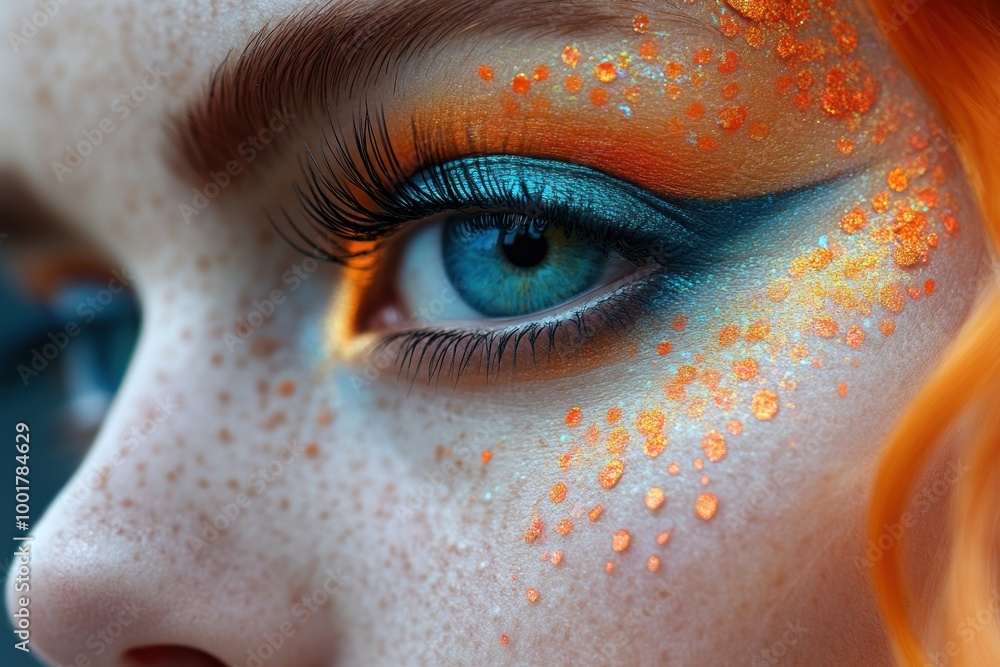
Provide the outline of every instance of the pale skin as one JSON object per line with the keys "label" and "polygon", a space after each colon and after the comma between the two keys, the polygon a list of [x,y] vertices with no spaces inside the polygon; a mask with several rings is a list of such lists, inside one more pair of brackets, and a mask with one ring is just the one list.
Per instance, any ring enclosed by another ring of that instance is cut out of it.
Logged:
{"label": "pale skin", "polygon": [[[958,172],[946,185],[961,204],[963,229],[934,256],[932,274],[940,291],[901,314],[893,336],[872,335],[840,377],[850,385],[850,399],[838,398],[832,378],[801,383],[793,398],[801,417],[767,422],[750,419],[722,465],[707,470],[722,506],[710,522],[695,517],[691,507],[701,485],[695,475],[669,482],[664,468],[675,459],[689,472],[699,442],[631,467],[613,491],[600,489],[589,469],[571,486],[564,514],[602,502],[606,513],[593,525],[577,512],[574,532],[560,536],[548,520],[542,546],[523,540],[533,510],[552,507],[548,490],[565,476],[555,464],[571,405],[599,422],[608,406],[638,401],[659,376],[637,357],[590,350],[522,378],[429,387],[396,381],[396,369],[367,361],[331,332],[332,305],[351,276],[328,264],[314,265],[275,235],[261,207],[285,201],[298,148],[282,147],[252,188],[228,188],[188,225],[178,213],[178,203],[191,201],[191,186],[169,167],[163,123],[198,95],[219,63],[265,24],[300,10],[304,2],[178,2],[103,0],[99,3],[69,2],[0,66],[2,166],[52,209],[64,228],[95,245],[113,268],[128,270],[143,307],[143,331],[124,384],[78,474],[33,531],[32,646],[52,664],[127,665],[245,665],[268,639],[280,644],[265,665],[486,664],[747,664],[773,657],[785,664],[891,664],[890,654],[868,579],[865,501],[880,441],[967,315],[986,274],[987,256],[968,187]],[[802,253],[802,239],[836,232],[840,208],[816,204],[767,244],[762,265],[718,280],[742,284]],[[938,492],[906,530],[915,589],[925,602],[948,508]],[[848,186],[874,195],[907,146],[904,136],[854,154],[850,166],[867,165],[880,176],[852,175]],[[698,352],[720,325],[700,287],[685,296],[692,324],[672,336],[674,350]],[[60,183],[50,164],[105,117],[114,118],[115,130]],[[824,158],[787,174],[780,167],[763,177],[765,192],[814,183],[827,175]],[[789,156],[828,150],[835,133],[818,124],[789,145]],[[508,35],[502,57],[559,52],[564,40],[514,43]],[[0,16],[3,33],[18,31],[34,2],[6,2]],[[672,311],[642,323],[643,334],[608,349],[664,338]],[[139,610],[98,655],[91,637],[125,618],[123,603]],[[149,96],[119,119],[108,104],[144,84]],[[245,341],[227,343],[224,334],[256,310],[264,315]],[[932,113],[905,78],[891,88],[925,115]],[[946,453],[927,475],[926,488],[957,473]],[[641,500],[653,485],[667,489],[667,505],[653,513]],[[621,527],[634,537],[628,552],[613,552],[610,536]],[[890,59],[867,25],[868,59]],[[766,318],[794,317],[793,304],[767,304]],[[464,59],[442,78],[476,77]],[[320,124],[295,130],[307,144],[322,136]],[[539,557],[558,548],[566,556],[557,567]],[[656,552],[664,563],[655,573],[643,565]],[[662,549],[652,539],[666,528],[674,532]],[[747,77],[775,78],[760,62]],[[674,9],[695,16],[705,9],[697,3]],[[524,598],[528,587],[540,592],[534,604]],[[775,104],[773,127],[785,122]],[[939,158],[954,167],[953,149]],[[162,83],[148,72],[158,64]]]}

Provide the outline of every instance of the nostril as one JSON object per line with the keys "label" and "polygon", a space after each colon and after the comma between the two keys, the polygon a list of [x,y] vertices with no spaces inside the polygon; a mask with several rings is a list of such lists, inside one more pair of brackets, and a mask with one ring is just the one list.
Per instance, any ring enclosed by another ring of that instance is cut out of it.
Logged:
{"label": "nostril", "polygon": [[151,646],[132,649],[126,652],[123,657],[124,664],[130,667],[226,667],[224,662],[202,651],[187,647],[166,645],[168,646]]}

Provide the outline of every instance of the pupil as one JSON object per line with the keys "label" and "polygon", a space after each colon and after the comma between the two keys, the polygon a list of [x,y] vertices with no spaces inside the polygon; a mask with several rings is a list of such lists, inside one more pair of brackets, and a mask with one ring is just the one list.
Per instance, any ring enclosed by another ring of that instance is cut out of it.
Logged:
{"label": "pupil", "polygon": [[502,248],[507,261],[520,268],[529,268],[539,265],[545,258],[548,251],[548,242],[542,234],[534,231],[518,231],[505,233],[502,243]]}

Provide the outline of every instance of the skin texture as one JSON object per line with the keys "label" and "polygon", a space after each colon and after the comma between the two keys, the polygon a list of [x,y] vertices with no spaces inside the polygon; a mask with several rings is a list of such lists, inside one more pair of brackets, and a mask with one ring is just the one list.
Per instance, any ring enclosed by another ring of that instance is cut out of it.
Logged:
{"label": "skin texture", "polygon": [[[650,350],[669,337],[675,356],[712,350],[719,328],[746,312],[745,291],[837,231],[847,189],[866,199],[885,189],[885,176],[910,149],[906,131],[834,164],[830,158],[841,129],[795,121],[765,93],[753,98],[777,138],[759,150],[741,134],[707,156],[661,157],[681,145],[644,141],[685,105],[656,106],[640,125],[608,124],[608,146],[643,142],[663,173],[631,167],[627,156],[578,149],[580,161],[663,191],[706,196],[748,194],[803,187],[850,168],[861,168],[807,207],[726,253],[713,275],[624,337],[604,336],[575,352],[488,384],[480,377],[436,388],[396,381],[396,369],[360,356],[363,345],[340,331],[359,296],[354,274],[321,264],[317,269],[276,236],[261,208],[295,204],[288,194],[298,149],[278,146],[252,187],[235,185],[187,225],[177,212],[192,190],[166,159],[164,119],[184,108],[231,49],[240,49],[263,24],[300,9],[300,3],[107,1],[64,5],[48,25],[0,66],[1,163],[69,227],[100,247],[114,267],[127,270],[143,306],[143,333],[121,391],[82,467],[36,529],[32,565],[32,643],[53,664],[71,664],[81,655],[95,665],[248,664],[251,652],[285,632],[266,665],[477,664],[748,664],[771,657],[787,664],[889,664],[889,656],[868,583],[863,525],[866,493],[879,440],[970,310],[987,264],[971,197],[946,139],[936,158],[952,170],[946,184],[962,211],[962,232],[940,247],[928,268],[913,268],[918,283],[933,275],[940,288],[900,314],[894,336],[871,335],[861,350],[828,349],[829,375],[811,367],[773,422],[753,419],[742,406],[743,433],[730,439],[726,459],[705,469],[721,510],[708,522],[692,512],[702,484],[692,468],[705,427],[697,418],[678,422],[670,450],[654,460],[637,453],[613,491],[596,485],[596,458],[566,472],[556,462],[575,433],[562,420],[571,407],[580,406],[587,426],[619,404],[631,423],[637,406],[661,399],[670,358],[652,367]],[[500,94],[481,90],[474,64],[556,59],[567,40],[506,37],[438,53],[397,119],[448,100],[438,81],[460,82],[467,92],[455,112],[502,124]],[[109,102],[136,86],[156,63],[166,76],[78,168],[58,182],[50,165],[109,113]],[[946,501],[934,492],[908,531],[916,589],[927,597]],[[583,143],[601,117],[553,94],[553,105]],[[140,610],[123,633],[98,652],[90,637],[115,623],[125,602]],[[862,29],[865,62],[888,66],[891,58],[863,17],[848,14]],[[921,119],[933,113],[901,73],[882,93],[907,100]],[[769,83],[777,76],[774,61],[746,52],[745,82]],[[754,312],[791,329],[803,314],[791,299]],[[13,31],[36,7],[21,1],[4,4],[0,24]],[[256,309],[266,315],[264,324],[234,345],[225,336]],[[324,128],[303,110],[294,136],[315,146]],[[576,160],[570,149],[535,147],[530,129],[518,138],[524,151]],[[928,472],[926,489],[956,476],[947,455]],[[654,513],[642,501],[651,486],[665,487],[668,501]],[[545,530],[535,543],[523,539],[533,513],[544,515]],[[789,368],[787,356],[765,363],[774,386]],[[633,536],[628,551],[612,551],[612,535],[623,528]],[[559,480],[569,483],[568,498],[555,509],[549,492]],[[692,37],[687,52],[708,43],[726,49],[725,37]],[[571,515],[575,529],[560,536],[555,522]],[[705,17],[706,7],[697,3],[672,9]],[[706,366],[730,364],[725,354],[708,352]],[[585,513],[599,502],[606,511],[592,526]],[[742,154],[749,156],[742,177],[728,178]],[[685,470],[675,480],[664,471],[672,460]],[[556,549],[565,554],[558,566],[541,557]],[[670,324],[678,313],[690,318],[682,332]],[[663,558],[656,573],[644,566],[653,553]],[[620,38],[596,35],[592,49]],[[665,529],[672,533],[666,546],[653,541]],[[264,304],[280,288],[282,303]],[[395,304],[405,314],[421,304]]]}

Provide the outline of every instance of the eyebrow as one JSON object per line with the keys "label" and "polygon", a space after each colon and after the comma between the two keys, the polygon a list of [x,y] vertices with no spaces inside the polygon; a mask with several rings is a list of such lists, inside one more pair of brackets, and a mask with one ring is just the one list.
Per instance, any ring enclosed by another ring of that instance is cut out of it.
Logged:
{"label": "eyebrow", "polygon": [[[238,56],[231,52],[210,78],[204,93],[171,121],[177,154],[174,166],[187,180],[200,181],[239,157],[238,146],[270,125],[278,113],[330,109],[387,79],[396,84],[401,67],[454,41],[480,35],[582,38],[631,25],[635,16],[646,13],[676,25],[690,25],[700,30],[713,29],[689,14],[670,6],[663,0],[391,0],[332,0],[300,11],[256,32]],[[274,139],[286,139],[292,133],[286,132]]]}

